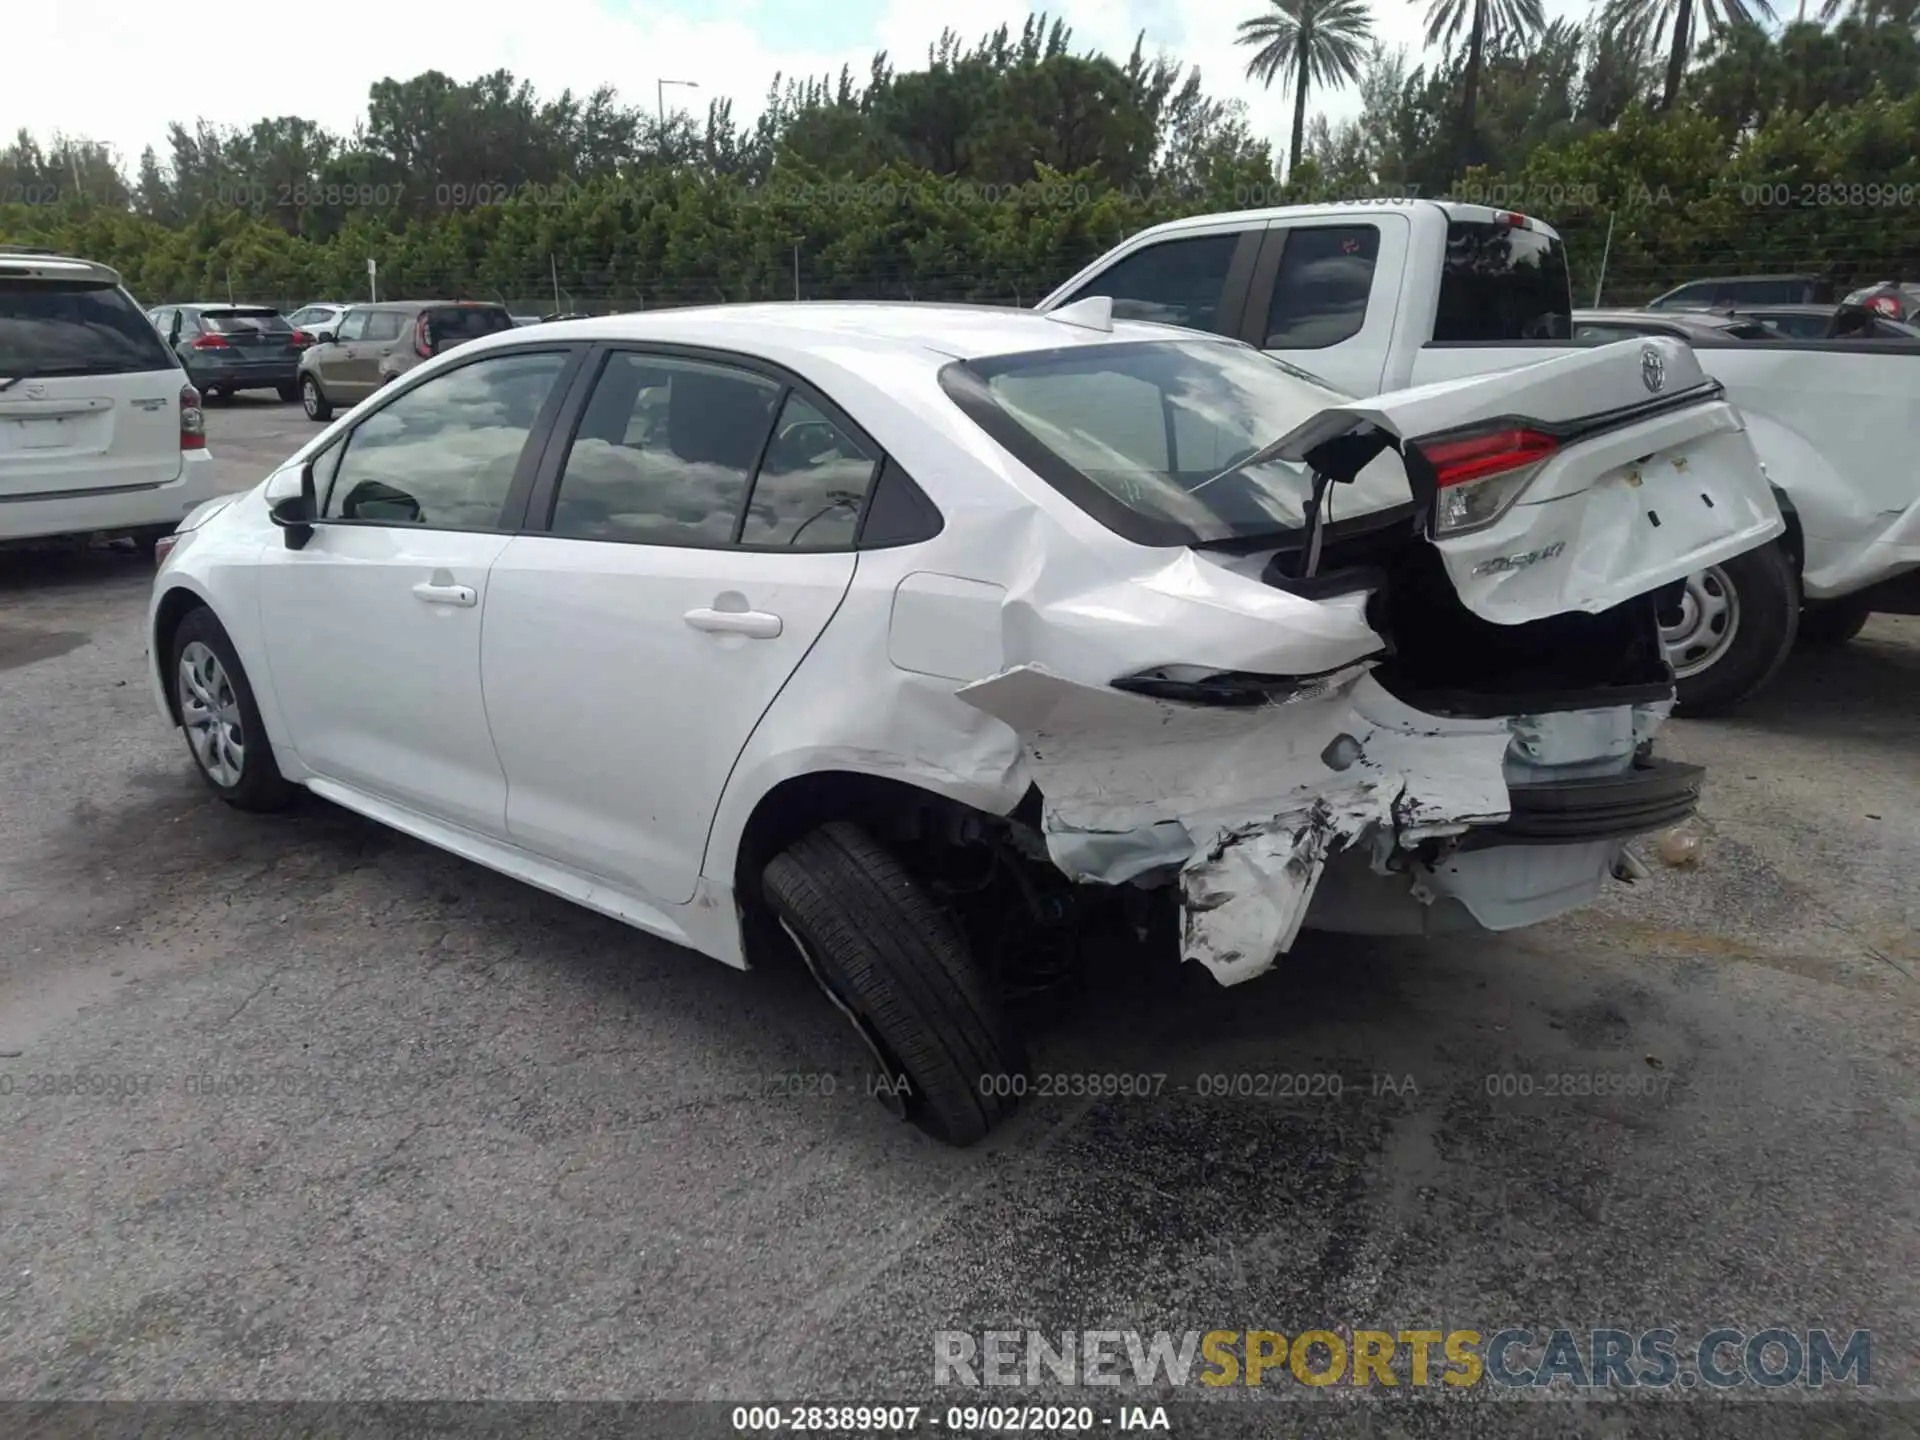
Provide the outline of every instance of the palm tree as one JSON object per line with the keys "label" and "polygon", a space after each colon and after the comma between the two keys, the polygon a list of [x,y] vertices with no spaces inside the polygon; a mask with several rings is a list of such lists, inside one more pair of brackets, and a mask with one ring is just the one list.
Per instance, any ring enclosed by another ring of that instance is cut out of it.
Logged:
{"label": "palm tree", "polygon": [[1271,10],[1238,23],[1236,44],[1259,47],[1245,69],[1248,77],[1270,87],[1276,75],[1297,85],[1288,164],[1289,176],[1302,158],[1309,83],[1331,88],[1357,81],[1372,39],[1372,21],[1365,0],[1270,0]]}
{"label": "palm tree", "polygon": [[1541,0],[1430,0],[1427,12],[1426,44],[1451,47],[1464,28],[1467,32],[1467,48],[1460,130],[1463,150],[1470,146],[1485,48],[1493,41],[1509,33],[1534,34],[1544,26]]}
{"label": "palm tree", "polygon": [[1710,32],[1776,18],[1772,0],[1608,0],[1601,21],[1637,51],[1651,50],[1663,31],[1669,35],[1669,51],[1660,108],[1669,109],[1675,101],[1694,40],[1696,6]]}

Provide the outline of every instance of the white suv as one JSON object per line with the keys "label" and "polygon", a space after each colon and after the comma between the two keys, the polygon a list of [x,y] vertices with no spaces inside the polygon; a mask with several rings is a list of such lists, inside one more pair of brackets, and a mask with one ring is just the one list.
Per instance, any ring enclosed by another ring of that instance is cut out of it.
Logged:
{"label": "white suv", "polygon": [[70,535],[131,536],[151,545],[214,493],[199,396],[178,362],[110,268],[85,260],[0,248],[0,542]]}

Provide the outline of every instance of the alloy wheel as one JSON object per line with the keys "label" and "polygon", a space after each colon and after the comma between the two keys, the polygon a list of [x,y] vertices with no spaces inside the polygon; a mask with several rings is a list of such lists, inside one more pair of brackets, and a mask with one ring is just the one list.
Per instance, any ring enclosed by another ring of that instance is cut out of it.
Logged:
{"label": "alloy wheel", "polygon": [[245,765],[245,732],[237,694],[218,656],[204,643],[194,640],[183,649],[179,663],[178,694],[182,723],[197,762],[217,785],[227,790],[239,784]]}

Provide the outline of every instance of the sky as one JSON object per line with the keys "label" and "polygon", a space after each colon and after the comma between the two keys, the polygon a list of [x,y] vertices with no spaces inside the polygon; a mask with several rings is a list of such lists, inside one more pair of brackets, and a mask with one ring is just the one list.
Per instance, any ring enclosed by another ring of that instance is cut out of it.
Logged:
{"label": "sky", "polygon": [[[944,7],[925,0],[539,0],[535,3],[426,4],[418,0],[325,0],[319,5],[198,0],[185,10],[133,0],[63,0],[57,5],[15,5],[1,28],[0,137],[25,127],[44,143],[57,132],[106,142],[130,172],[147,144],[166,159],[165,128],[171,120],[245,126],[266,115],[298,114],[344,134],[363,113],[370,83],[436,69],[464,81],[502,67],[531,82],[542,96],[612,84],[627,104],[658,104],[657,80],[693,81],[700,88],[667,87],[666,105],[704,115],[707,100],[731,97],[737,122],[752,122],[775,75],[837,74],[844,63],[863,77],[875,49],[887,49],[897,69],[923,67],[929,45],[949,26],[969,43],[1005,21],[1016,33],[1033,6],[1011,0],[974,0]],[[1075,50],[1098,49],[1122,60],[1142,30],[1148,47],[1200,68],[1208,94],[1245,100],[1255,132],[1282,149],[1291,121],[1291,95],[1244,79],[1248,51],[1233,44],[1236,23],[1259,10],[1263,0],[1060,0],[1048,10],[1069,24]],[[1425,0],[1375,0],[1375,34],[1419,54]],[[1309,105],[1336,121],[1359,113],[1352,90]],[[1579,13],[1574,0],[1546,0],[1548,17]]]}

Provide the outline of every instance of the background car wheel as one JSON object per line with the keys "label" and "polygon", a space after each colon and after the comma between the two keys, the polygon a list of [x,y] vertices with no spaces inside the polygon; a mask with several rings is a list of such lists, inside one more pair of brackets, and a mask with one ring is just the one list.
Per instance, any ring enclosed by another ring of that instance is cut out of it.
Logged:
{"label": "background car wheel", "polygon": [[276,386],[278,397],[283,402],[294,402],[301,398],[300,387],[292,382]]}
{"label": "background car wheel", "polygon": [[856,825],[839,821],[812,832],[766,865],[763,892],[777,919],[831,998],[861,1032],[888,1082],[905,1078],[903,1114],[933,1137],[958,1147],[972,1144],[1015,1108],[1013,1077],[1025,1076],[1026,1058],[985,975],[974,961],[958,926],[888,850]]}
{"label": "background car wheel", "polygon": [[202,387],[201,393],[203,403],[210,404],[228,399],[232,392],[216,387]]}
{"label": "background car wheel", "polygon": [[1809,603],[1803,607],[1800,618],[1799,637],[1802,642],[1818,645],[1841,645],[1857,637],[1874,612],[1865,604],[1852,599],[1821,603]]}
{"label": "background car wheel", "polygon": [[1756,692],[1771,679],[1785,661],[1794,644],[1800,620],[1799,584],[1791,562],[1777,543],[1771,543],[1686,578],[1683,598],[1660,616],[1662,644],[1676,676],[1679,712],[1695,716],[1722,712]]}
{"label": "background car wheel", "polygon": [[191,610],[177,629],[172,643],[170,677],[190,751],[202,776],[220,797],[241,810],[263,811],[283,808],[295,797],[295,788],[280,775],[248,680],[226,633],[209,608]]}
{"label": "background car wheel", "polygon": [[333,411],[314,377],[310,375],[302,378],[299,384],[299,393],[305,412],[309,418],[317,422],[326,422],[332,418]]}

